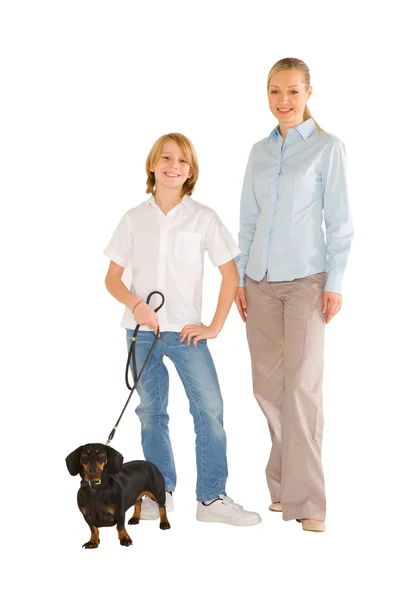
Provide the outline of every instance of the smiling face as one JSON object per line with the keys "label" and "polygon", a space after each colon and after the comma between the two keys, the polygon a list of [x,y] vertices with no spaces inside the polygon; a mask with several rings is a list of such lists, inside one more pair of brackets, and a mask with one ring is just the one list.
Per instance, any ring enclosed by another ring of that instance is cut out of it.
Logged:
{"label": "smiling face", "polygon": [[191,175],[191,168],[187,158],[182,151],[178,144],[172,140],[168,140],[163,145],[160,157],[151,170],[154,174],[157,186],[172,189],[182,188],[185,182]]}
{"label": "smiling face", "polygon": [[304,121],[304,111],[306,103],[312,92],[311,85],[307,89],[302,77],[302,73],[296,69],[286,69],[277,72],[271,78],[269,83],[268,92],[269,107],[274,116],[278,119],[280,124],[285,125],[286,128],[295,127]]}

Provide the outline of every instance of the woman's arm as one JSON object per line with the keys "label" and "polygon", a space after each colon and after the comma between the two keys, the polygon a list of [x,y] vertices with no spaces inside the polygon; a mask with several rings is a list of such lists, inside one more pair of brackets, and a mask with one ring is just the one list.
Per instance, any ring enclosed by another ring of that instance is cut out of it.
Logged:
{"label": "woman's arm", "polygon": [[183,342],[187,337],[187,344],[190,345],[192,338],[195,348],[198,340],[207,339],[213,339],[217,337],[224,325],[236,293],[239,282],[239,272],[233,259],[218,267],[222,275],[222,279],[217,306],[214,317],[209,327],[202,325],[187,325],[181,330],[180,341]]}
{"label": "woman's arm", "polygon": [[134,314],[135,319],[138,324],[147,326],[150,328],[156,333],[159,326],[158,320],[156,314],[153,309],[140,298],[134,295],[130,292],[122,281],[122,276],[125,268],[111,260],[105,280],[105,284],[108,291],[114,298],[129,308]]}
{"label": "woman's arm", "polygon": [[345,147],[341,140],[336,139],[333,146],[327,148],[322,163],[322,173],[324,188],[323,204],[328,258],[328,274],[322,301],[322,310],[327,325],[341,309],[342,303],[342,282],[353,238],[353,225],[349,207],[346,172],[347,166]]}
{"label": "woman's arm", "polygon": [[253,169],[252,158],[253,150],[252,148],[247,166],[244,179],[241,198],[240,213],[240,229],[238,238],[241,254],[236,258],[240,279],[235,298],[235,302],[240,315],[243,321],[246,322],[247,316],[247,303],[246,294],[244,286],[244,278],[250,251],[254,236],[256,220],[259,214],[260,210],[255,196],[253,184]]}
{"label": "woman's arm", "polygon": [[325,292],[332,292],[341,295],[343,277],[353,238],[353,227],[348,198],[346,170],[346,153],[344,145],[340,140],[336,138],[333,147],[327,148],[322,164],[322,173],[324,188],[323,206],[326,231],[326,239],[328,258],[328,275],[325,287]]}
{"label": "woman's arm", "polygon": [[240,277],[239,287],[244,287],[244,276],[248,261],[251,246],[253,241],[256,224],[256,220],[260,212],[259,206],[254,192],[253,181],[253,148],[248,160],[248,162],[245,173],[241,196],[240,211],[240,229],[238,238],[241,254],[236,258],[236,262]]}

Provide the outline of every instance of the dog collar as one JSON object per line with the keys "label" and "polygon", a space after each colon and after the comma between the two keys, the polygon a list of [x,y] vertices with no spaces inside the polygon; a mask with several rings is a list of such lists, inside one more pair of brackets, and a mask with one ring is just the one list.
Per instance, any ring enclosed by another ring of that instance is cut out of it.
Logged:
{"label": "dog collar", "polygon": [[81,487],[89,487],[92,489],[97,486],[101,484],[101,480],[96,480],[92,481],[82,480],[81,483]]}

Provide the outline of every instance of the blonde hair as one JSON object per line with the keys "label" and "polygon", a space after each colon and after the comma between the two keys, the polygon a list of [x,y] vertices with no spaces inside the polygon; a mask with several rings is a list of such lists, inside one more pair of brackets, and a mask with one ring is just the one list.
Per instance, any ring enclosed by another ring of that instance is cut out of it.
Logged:
{"label": "blonde hair", "polygon": [[146,193],[154,194],[156,185],[155,174],[149,169],[154,169],[161,155],[164,144],[169,141],[173,141],[177,143],[190,166],[191,175],[185,182],[182,187],[181,196],[187,195],[191,195],[193,191],[198,178],[199,170],[197,156],[193,145],[189,139],[182,134],[176,133],[170,133],[162,136],[155,142],[148,155],[146,160],[147,186]]}
{"label": "blonde hair", "polygon": [[[299,71],[302,75],[303,81],[307,90],[310,86],[310,74],[308,66],[301,60],[296,58],[284,58],[275,63],[271,69],[268,75],[267,87],[269,88],[270,82],[273,75],[280,71],[285,70],[290,70],[294,69]],[[313,118],[306,103],[303,115],[303,119],[306,120]],[[322,132],[323,130],[314,119],[315,124],[318,131]]]}

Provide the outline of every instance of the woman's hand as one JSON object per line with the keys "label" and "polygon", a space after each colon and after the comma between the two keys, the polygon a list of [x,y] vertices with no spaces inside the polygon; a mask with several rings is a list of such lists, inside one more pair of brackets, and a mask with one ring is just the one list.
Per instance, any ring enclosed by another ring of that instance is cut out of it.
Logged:
{"label": "woman's hand", "polygon": [[328,324],[335,315],[340,311],[342,304],[342,298],[341,294],[336,293],[332,292],[323,292],[322,303],[322,313],[326,315],[326,324]]}
{"label": "woman's hand", "polygon": [[190,344],[193,338],[193,344],[196,348],[198,340],[209,339],[213,339],[217,337],[221,330],[215,327],[211,326],[206,326],[201,324],[199,325],[186,325],[182,330],[180,334],[180,342],[183,342],[187,337],[187,345],[191,345]]}
{"label": "woman's hand", "polygon": [[246,292],[244,287],[238,287],[235,299],[235,302],[238,309],[240,315],[243,321],[246,322],[247,318],[247,303]]}
{"label": "woman's hand", "polygon": [[159,327],[159,323],[156,314],[152,308],[144,301],[144,300],[137,304],[133,312],[134,317],[137,323],[141,325],[145,325],[154,331],[156,335]]}

